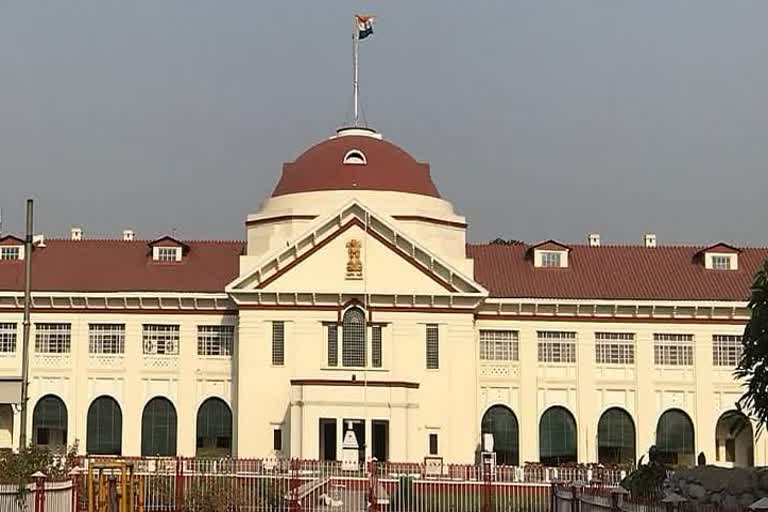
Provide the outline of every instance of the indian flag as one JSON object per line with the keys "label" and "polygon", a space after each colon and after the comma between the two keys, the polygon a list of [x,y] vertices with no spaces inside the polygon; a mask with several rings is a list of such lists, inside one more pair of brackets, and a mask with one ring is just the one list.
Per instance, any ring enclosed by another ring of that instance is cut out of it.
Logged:
{"label": "indian flag", "polygon": [[373,16],[355,15],[358,31],[358,39],[360,40],[364,39],[373,33],[373,25],[375,17]]}

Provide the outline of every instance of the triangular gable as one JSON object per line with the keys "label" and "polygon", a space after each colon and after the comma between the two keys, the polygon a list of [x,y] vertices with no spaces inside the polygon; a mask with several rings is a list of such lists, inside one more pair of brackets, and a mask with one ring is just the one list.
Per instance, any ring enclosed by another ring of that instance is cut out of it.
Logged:
{"label": "triangular gable", "polygon": [[569,251],[572,249],[570,247],[558,241],[553,239],[549,239],[538,243],[530,247],[531,250],[552,250]]}
{"label": "triangular gable", "polygon": [[154,240],[149,242],[148,245],[150,248],[157,247],[181,247],[185,253],[189,250],[189,246],[177,239],[169,235],[164,235]]}
{"label": "triangular gable", "polygon": [[0,245],[5,246],[15,246],[24,245],[25,241],[13,235],[6,235],[1,237],[0,238]]}
{"label": "triangular gable", "polygon": [[[399,292],[426,293],[445,295],[472,295],[485,296],[488,292],[472,279],[419,245],[389,222],[354,200],[335,213],[312,224],[306,232],[286,247],[268,256],[251,271],[244,274],[227,287],[228,292],[261,290],[306,291],[307,286],[303,284],[311,280],[310,289],[328,282],[328,287],[335,286],[335,291],[349,291],[377,293],[396,293],[393,275],[404,275],[411,279],[407,286],[401,286]],[[361,244],[362,254],[359,263],[362,268],[359,276],[354,276],[355,266],[346,266],[353,260],[348,243],[353,240]],[[353,290],[339,290],[338,286],[343,283]],[[304,272],[298,271],[300,265]]]}
{"label": "triangular gable", "polygon": [[724,242],[720,242],[700,250],[696,255],[701,255],[705,253],[710,253],[710,252],[726,254],[731,253],[735,253],[737,254],[741,252],[741,250],[731,245]]}

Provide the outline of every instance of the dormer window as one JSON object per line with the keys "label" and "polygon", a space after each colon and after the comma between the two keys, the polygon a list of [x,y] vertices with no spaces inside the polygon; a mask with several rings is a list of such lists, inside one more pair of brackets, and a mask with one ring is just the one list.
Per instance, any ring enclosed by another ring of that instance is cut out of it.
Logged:
{"label": "dormer window", "polygon": [[24,260],[24,241],[12,235],[7,235],[0,238],[0,261],[7,261]]}
{"label": "dormer window", "polygon": [[541,251],[541,267],[561,267],[561,253],[553,251]]}
{"label": "dormer window", "polygon": [[534,266],[540,268],[568,268],[568,259],[570,248],[565,245],[553,240],[549,240],[533,246],[531,249],[532,250]]}
{"label": "dormer window", "polygon": [[357,149],[353,149],[348,151],[345,155],[343,159],[343,164],[348,165],[367,165],[367,160],[364,153]]}
{"label": "dormer window", "polygon": [[181,249],[177,247],[157,247],[157,261],[166,261],[164,262],[181,261]]}
{"label": "dormer window", "polygon": [[22,248],[18,246],[6,246],[4,247],[0,247],[0,260],[17,260],[21,259]]}
{"label": "dormer window", "polygon": [[738,255],[740,250],[725,243],[719,243],[704,249],[697,254],[697,256],[703,256],[703,260],[705,269],[723,271],[738,270]]}
{"label": "dormer window", "polygon": [[183,257],[189,249],[187,245],[169,236],[165,236],[149,243],[151,250],[152,261],[170,263],[179,262],[183,261]]}

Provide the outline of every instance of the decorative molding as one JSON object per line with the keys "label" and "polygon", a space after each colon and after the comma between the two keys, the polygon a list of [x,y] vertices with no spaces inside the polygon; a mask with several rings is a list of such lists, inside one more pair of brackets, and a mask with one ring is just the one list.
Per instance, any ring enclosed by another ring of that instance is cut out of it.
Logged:
{"label": "decorative molding", "polygon": [[358,387],[375,387],[396,388],[417,389],[421,386],[418,382],[396,381],[377,381],[326,379],[293,379],[290,381],[292,386],[327,386]]}

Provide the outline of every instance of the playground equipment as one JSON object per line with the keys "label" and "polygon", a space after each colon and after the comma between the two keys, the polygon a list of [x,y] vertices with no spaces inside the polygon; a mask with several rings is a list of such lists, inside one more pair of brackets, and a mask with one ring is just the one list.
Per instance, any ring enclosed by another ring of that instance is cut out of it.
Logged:
{"label": "playground equipment", "polygon": [[143,479],[135,474],[133,463],[120,460],[103,461],[93,461],[89,464],[86,483],[87,501],[87,512],[143,512]]}

